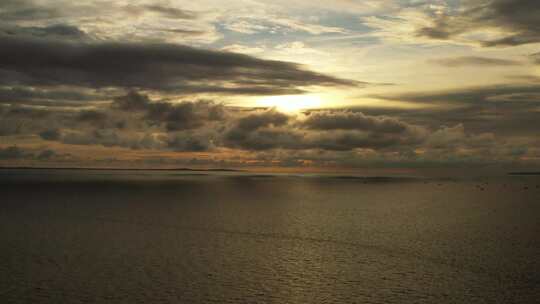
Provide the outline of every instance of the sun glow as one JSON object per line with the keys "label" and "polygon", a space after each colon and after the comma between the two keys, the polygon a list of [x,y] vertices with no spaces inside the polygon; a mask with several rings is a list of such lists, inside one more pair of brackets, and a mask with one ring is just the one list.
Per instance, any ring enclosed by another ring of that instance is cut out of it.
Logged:
{"label": "sun glow", "polygon": [[323,104],[321,97],[317,95],[285,95],[283,96],[275,96],[265,97],[260,99],[256,101],[257,106],[266,107],[273,107],[277,108],[277,110],[285,112],[297,112],[301,110],[321,107]]}

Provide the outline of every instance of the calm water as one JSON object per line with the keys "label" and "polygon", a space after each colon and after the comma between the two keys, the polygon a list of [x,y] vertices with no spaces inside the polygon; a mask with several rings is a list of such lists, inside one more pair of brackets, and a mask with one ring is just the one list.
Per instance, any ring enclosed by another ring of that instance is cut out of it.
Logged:
{"label": "calm water", "polygon": [[540,293],[540,177],[509,177],[469,180],[391,179],[367,179],[284,176],[251,176],[235,173],[200,175],[169,172],[58,172],[0,171],[0,303],[537,303]]}

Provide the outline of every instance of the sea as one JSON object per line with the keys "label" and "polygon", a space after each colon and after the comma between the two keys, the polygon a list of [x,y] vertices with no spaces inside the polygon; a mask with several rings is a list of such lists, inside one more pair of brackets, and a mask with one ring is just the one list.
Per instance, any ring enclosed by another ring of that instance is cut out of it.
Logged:
{"label": "sea", "polygon": [[540,176],[505,175],[477,177],[370,176],[330,174],[266,174],[249,172],[205,171],[2,169],[0,173],[0,303],[540,303]]}

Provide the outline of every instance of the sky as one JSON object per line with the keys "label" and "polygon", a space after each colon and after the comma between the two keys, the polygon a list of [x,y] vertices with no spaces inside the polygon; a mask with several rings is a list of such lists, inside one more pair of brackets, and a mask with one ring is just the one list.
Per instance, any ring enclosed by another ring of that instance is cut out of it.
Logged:
{"label": "sky", "polygon": [[540,28],[540,6],[536,0],[343,0],[323,1],[203,0],[195,1],[171,0],[107,1],[96,0],[1,0],[0,5],[0,166],[154,168],[235,168],[283,170],[360,170],[370,168],[401,170],[424,168],[479,168],[540,169]]}

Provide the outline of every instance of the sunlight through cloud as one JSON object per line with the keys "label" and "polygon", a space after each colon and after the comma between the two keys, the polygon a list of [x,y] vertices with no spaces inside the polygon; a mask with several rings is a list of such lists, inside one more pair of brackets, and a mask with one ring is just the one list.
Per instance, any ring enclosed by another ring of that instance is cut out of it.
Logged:
{"label": "sunlight through cloud", "polygon": [[282,96],[274,96],[264,97],[256,101],[256,105],[263,107],[275,107],[277,110],[285,112],[297,112],[301,110],[317,108],[321,107],[324,103],[320,96],[316,95],[286,95]]}

